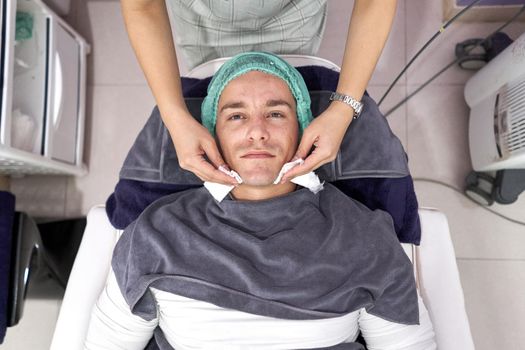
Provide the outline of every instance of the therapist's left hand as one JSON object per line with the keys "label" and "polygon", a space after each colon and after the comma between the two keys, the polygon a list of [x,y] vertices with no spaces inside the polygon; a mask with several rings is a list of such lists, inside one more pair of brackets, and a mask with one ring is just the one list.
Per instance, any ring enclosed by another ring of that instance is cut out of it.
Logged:
{"label": "therapist's left hand", "polygon": [[[352,120],[353,116],[353,109],[345,104],[333,101],[326,110],[311,122],[311,123],[304,131],[294,159],[301,158],[305,160],[303,164],[294,167],[284,175],[281,183],[284,183],[295,177],[308,173],[335,159],[346,131]],[[313,151],[309,153],[313,149]]]}

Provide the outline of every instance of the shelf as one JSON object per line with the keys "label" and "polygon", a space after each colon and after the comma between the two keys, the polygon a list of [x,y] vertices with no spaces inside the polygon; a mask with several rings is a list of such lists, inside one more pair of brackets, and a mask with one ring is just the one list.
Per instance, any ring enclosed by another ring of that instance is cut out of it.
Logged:
{"label": "shelf", "polygon": [[68,164],[41,156],[33,153],[19,150],[2,145],[0,145],[0,175],[19,175],[17,176],[28,174],[47,174],[83,176],[87,173],[87,168],[83,163],[81,166]]}

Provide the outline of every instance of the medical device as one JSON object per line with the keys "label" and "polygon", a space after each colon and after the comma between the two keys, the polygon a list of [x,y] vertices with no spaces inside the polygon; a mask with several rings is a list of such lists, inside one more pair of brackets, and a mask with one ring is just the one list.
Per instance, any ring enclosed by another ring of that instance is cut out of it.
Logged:
{"label": "medical device", "polygon": [[465,99],[470,108],[469,135],[469,143],[473,169],[477,171],[489,171],[505,169],[525,169],[525,34],[522,34],[519,38],[474,75],[466,84],[464,92]]}
{"label": "medical device", "polygon": [[514,202],[525,189],[525,33],[495,57],[469,80],[465,86],[464,95],[466,101],[470,108],[469,129],[469,143],[472,166],[474,170],[467,176],[465,193],[471,198],[484,205],[490,205],[495,201],[501,204],[509,204]]}

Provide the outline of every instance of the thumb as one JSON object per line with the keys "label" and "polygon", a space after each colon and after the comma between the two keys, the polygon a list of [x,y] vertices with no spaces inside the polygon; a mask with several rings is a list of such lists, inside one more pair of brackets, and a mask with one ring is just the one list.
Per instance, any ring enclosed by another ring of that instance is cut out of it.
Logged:
{"label": "thumb", "polygon": [[303,135],[303,136],[295,154],[294,159],[300,158],[302,159],[306,159],[315,143],[317,141],[318,137],[312,137],[307,135]]}

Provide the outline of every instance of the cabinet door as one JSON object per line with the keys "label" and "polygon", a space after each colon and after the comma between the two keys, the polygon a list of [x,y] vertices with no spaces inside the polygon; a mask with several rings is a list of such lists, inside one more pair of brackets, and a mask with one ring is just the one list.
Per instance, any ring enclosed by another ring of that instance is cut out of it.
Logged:
{"label": "cabinet door", "polygon": [[[44,123],[46,116],[46,80],[48,64],[47,60],[48,26],[49,16],[39,4],[33,1],[3,1],[5,21],[2,33],[2,94],[0,142],[17,150],[38,154],[43,154],[43,137]],[[32,28],[30,34],[16,40],[16,18],[19,13],[22,18],[27,17],[31,18]]]}
{"label": "cabinet door", "polygon": [[80,58],[80,46],[74,37],[59,23],[52,21],[51,38],[49,81],[49,101],[48,117],[46,123],[46,140],[45,155],[54,159],[74,164],[76,163],[76,150],[78,134],[79,102]]}

